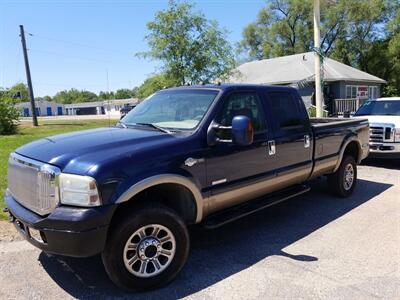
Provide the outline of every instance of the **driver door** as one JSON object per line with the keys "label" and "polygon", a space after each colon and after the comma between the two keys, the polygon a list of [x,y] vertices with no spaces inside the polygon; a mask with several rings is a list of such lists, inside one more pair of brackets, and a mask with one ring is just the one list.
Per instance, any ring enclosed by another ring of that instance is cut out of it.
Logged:
{"label": "driver door", "polygon": [[[271,160],[274,158],[269,157],[267,145],[270,133],[269,132],[263,104],[257,92],[251,91],[238,91],[230,94],[225,98],[221,111],[217,115],[214,121],[223,126],[231,126],[233,117],[240,115],[244,115],[248,117],[252,120],[254,129],[254,139],[252,144],[247,146],[242,146],[231,143],[218,143],[217,145],[210,147],[206,160],[207,174],[207,189],[210,194],[210,211],[233,205],[239,201],[243,200],[240,190],[248,187],[273,175]],[[231,131],[226,129],[217,132],[217,136],[224,140],[231,140]]]}

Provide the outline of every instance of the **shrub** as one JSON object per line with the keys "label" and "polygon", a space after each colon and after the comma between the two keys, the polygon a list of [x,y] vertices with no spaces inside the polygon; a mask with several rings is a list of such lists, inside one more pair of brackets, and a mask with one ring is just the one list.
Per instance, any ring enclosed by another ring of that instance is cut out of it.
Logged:
{"label": "shrub", "polygon": [[18,121],[20,115],[19,111],[15,108],[11,99],[9,99],[5,96],[1,97],[0,98],[0,135],[7,135],[16,133],[17,129]]}
{"label": "shrub", "polygon": [[[316,107],[313,105],[311,105],[307,110],[308,114],[310,118],[315,118],[316,116]],[[329,114],[327,110],[323,110],[323,117],[328,117]]]}

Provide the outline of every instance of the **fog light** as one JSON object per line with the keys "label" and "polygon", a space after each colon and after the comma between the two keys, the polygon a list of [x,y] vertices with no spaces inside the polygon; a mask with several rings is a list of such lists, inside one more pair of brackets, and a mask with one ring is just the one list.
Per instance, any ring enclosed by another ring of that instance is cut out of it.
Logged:
{"label": "fog light", "polygon": [[36,241],[40,243],[44,243],[44,241],[42,237],[42,235],[40,231],[32,228],[28,228],[30,237]]}

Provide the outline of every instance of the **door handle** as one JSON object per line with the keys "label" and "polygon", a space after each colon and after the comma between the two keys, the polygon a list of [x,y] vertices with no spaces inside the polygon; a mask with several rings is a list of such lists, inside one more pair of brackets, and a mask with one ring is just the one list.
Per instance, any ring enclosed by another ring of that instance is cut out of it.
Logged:
{"label": "door handle", "polygon": [[274,140],[270,140],[269,142],[268,140],[268,149],[269,155],[275,155],[276,151],[275,141]]}
{"label": "door handle", "polygon": [[304,148],[309,148],[310,146],[310,136],[308,135],[304,135]]}

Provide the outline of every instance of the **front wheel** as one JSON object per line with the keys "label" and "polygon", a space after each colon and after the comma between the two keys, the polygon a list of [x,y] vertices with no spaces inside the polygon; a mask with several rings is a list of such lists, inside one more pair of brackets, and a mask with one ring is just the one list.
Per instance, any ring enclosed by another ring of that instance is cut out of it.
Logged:
{"label": "front wheel", "polygon": [[172,280],[178,273],[186,262],[189,250],[189,238],[186,226],[181,218],[172,210],[163,206],[140,208],[131,215],[127,215],[117,222],[112,228],[109,234],[105,248],[102,254],[102,259],[107,273],[112,281],[118,286],[130,290],[146,290],[161,286]]}
{"label": "front wheel", "polygon": [[351,156],[345,156],[342,160],[341,164],[336,172],[328,176],[328,182],[331,192],[337,196],[342,197],[349,197],[353,192],[356,185],[357,179],[357,165],[354,158]]}

